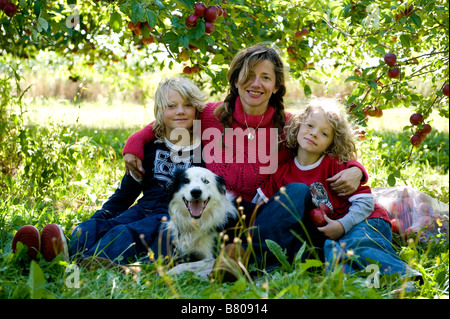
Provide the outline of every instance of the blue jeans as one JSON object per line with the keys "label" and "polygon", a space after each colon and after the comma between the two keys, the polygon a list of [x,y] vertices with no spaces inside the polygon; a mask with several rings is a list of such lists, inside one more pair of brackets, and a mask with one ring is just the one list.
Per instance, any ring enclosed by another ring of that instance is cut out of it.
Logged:
{"label": "blue jeans", "polygon": [[148,254],[148,247],[155,253],[154,258],[157,259],[160,252],[164,256],[168,254],[169,250],[165,236],[161,236],[165,225],[160,221],[165,217],[169,219],[168,211],[162,207],[154,210],[148,210],[136,205],[130,208],[116,217],[108,218],[108,214],[95,214],[92,218],[80,224],[72,233],[71,239],[69,243],[69,254],[72,256],[78,254],[83,258],[90,256],[97,256],[109,259],[121,264],[126,264],[129,259],[141,254]]}
{"label": "blue jeans", "polygon": [[[252,237],[252,243],[254,254],[250,262],[256,262],[259,267],[265,266],[266,270],[271,270],[280,264],[276,257],[267,246],[266,240],[269,239],[277,243],[285,252],[291,263],[303,243],[299,238],[306,240],[307,236],[305,230],[311,238],[315,247],[318,230],[312,224],[308,218],[304,218],[305,212],[309,212],[312,207],[310,189],[307,185],[299,183],[292,183],[285,186],[285,192],[281,193],[280,191],[265,204],[256,216],[254,224],[255,228]],[[248,245],[244,243],[244,248]]]}
{"label": "blue jeans", "polygon": [[[390,274],[397,273],[401,276],[414,277],[421,277],[420,273],[412,269],[398,257],[392,246],[392,234],[390,224],[384,220],[377,217],[372,219],[368,219],[354,226],[351,230],[336,241],[329,239],[326,240],[324,246],[325,259],[329,270],[336,266],[341,267],[345,273],[354,273],[358,271],[363,271],[368,265],[375,264],[379,267],[380,274]],[[345,254],[352,250],[354,258],[350,258]]]}

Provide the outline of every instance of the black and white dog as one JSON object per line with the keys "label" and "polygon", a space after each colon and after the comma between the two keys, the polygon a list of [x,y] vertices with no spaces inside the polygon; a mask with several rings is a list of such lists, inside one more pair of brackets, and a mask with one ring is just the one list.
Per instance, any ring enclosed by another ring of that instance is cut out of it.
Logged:
{"label": "black and white dog", "polygon": [[224,179],[205,168],[199,167],[192,167],[185,170],[177,170],[174,174],[172,181],[168,184],[169,198],[170,198],[169,209],[170,220],[167,224],[167,228],[171,234],[171,238],[177,250],[182,256],[189,255],[201,260],[214,258],[213,250],[218,229],[222,229],[230,219],[237,219],[237,210],[233,202],[234,198],[232,194],[226,191]]}

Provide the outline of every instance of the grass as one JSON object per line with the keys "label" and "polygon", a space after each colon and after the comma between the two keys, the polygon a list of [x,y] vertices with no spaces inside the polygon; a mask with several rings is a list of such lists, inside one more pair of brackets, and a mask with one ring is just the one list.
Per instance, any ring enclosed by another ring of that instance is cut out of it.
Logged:
{"label": "grass", "polygon": [[[346,276],[341,271],[326,272],[323,266],[313,267],[298,263],[289,270],[281,267],[270,273],[264,272],[260,277],[249,280],[244,277],[234,283],[221,284],[200,278],[189,272],[174,276],[167,275],[167,266],[162,263],[142,265],[143,271],[136,274],[110,270],[104,268],[93,270],[57,259],[49,263],[42,259],[30,262],[24,250],[12,254],[11,241],[16,231],[25,224],[31,224],[41,229],[48,223],[59,223],[68,236],[73,227],[91,216],[113,192],[124,171],[121,151],[128,136],[152,119],[151,108],[135,105],[103,105],[84,103],[76,105],[62,101],[31,102],[24,116],[24,127],[7,131],[9,139],[15,142],[15,151],[8,154],[25,153],[23,157],[2,157],[3,178],[0,182],[0,299],[45,298],[65,299],[70,298],[126,299],[131,298],[205,298],[210,299],[235,298],[239,299],[256,298],[282,299],[299,298],[352,298],[388,299],[395,296],[392,292],[401,286],[403,281],[397,278],[386,278],[380,288],[368,288],[365,277]],[[360,145],[361,159],[369,172],[371,187],[386,187],[389,174],[396,168],[400,172],[396,178],[396,185],[406,185],[431,195],[448,205],[448,121],[435,120],[435,129],[420,149],[414,152],[407,165],[402,164],[410,149],[407,135],[399,130],[386,130],[398,126],[393,124],[369,130],[369,137]],[[423,274],[426,282],[411,294],[403,292],[398,297],[413,298],[448,298],[449,266],[447,236],[435,237],[436,242],[424,243],[417,241],[404,242],[397,240],[395,246],[401,258],[411,264]],[[401,110],[392,117],[386,111],[383,121],[397,124],[399,116],[408,119],[409,110]],[[79,287],[72,286],[75,270],[79,271]],[[20,167],[15,167],[14,162],[21,163]]]}

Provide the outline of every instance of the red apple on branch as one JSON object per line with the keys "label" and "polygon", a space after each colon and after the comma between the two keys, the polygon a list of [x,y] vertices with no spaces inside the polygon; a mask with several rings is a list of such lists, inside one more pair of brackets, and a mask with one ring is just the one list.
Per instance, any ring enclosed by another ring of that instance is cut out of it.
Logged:
{"label": "red apple on branch", "polygon": [[442,90],[444,95],[448,97],[449,95],[449,84],[448,84],[444,85],[444,86]]}
{"label": "red apple on branch", "polygon": [[198,17],[194,14],[192,14],[186,18],[185,23],[186,26],[189,30],[197,25],[197,21]]}
{"label": "red apple on branch", "polygon": [[396,64],[397,58],[395,54],[391,53],[387,53],[384,58],[385,63],[389,66],[394,66]]}
{"label": "red apple on branch", "polygon": [[411,115],[410,119],[410,123],[413,125],[418,125],[419,123],[423,123],[424,119],[422,114],[420,113],[415,113]]}
{"label": "red apple on branch", "polygon": [[214,32],[215,28],[214,24],[212,22],[206,21],[205,22],[205,32],[206,34],[210,34]]}
{"label": "red apple on branch", "polygon": [[219,14],[218,9],[215,5],[208,7],[205,11],[205,20],[212,23],[217,19]]}
{"label": "red apple on branch", "polygon": [[389,69],[387,73],[390,78],[395,78],[399,77],[400,73],[400,69],[396,67],[392,69]]}
{"label": "red apple on branch", "polygon": [[194,5],[194,14],[198,17],[203,17],[207,8],[203,3],[199,2]]}
{"label": "red apple on branch", "polygon": [[7,16],[12,17],[16,15],[17,11],[18,10],[16,5],[12,3],[8,2],[7,3],[3,5],[3,9],[2,9]]}
{"label": "red apple on branch", "polygon": [[412,135],[410,139],[410,143],[414,146],[419,146],[422,142],[423,141],[422,137],[418,134],[417,133],[413,135]]}

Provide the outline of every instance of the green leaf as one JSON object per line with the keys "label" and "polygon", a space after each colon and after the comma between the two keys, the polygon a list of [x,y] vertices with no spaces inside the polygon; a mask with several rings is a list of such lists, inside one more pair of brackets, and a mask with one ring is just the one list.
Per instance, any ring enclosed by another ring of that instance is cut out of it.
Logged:
{"label": "green leaf", "polygon": [[316,259],[306,259],[304,263],[301,263],[299,268],[300,268],[302,272],[307,270],[308,269],[312,267],[321,267],[323,264],[320,260]]}
{"label": "green leaf", "polygon": [[33,260],[31,263],[30,268],[30,272],[28,281],[28,285],[30,289],[31,300],[32,299],[38,299],[44,297],[44,286],[46,282],[45,279],[43,272],[39,265]]}
{"label": "green leaf", "polygon": [[391,173],[388,177],[388,182],[389,186],[393,187],[394,185],[395,187],[396,181],[396,177],[395,179],[394,173]]}
{"label": "green leaf", "polygon": [[186,48],[188,48],[189,44],[189,39],[188,35],[184,34],[186,35],[181,35],[179,38],[179,40],[180,44],[184,46]]}
{"label": "green leaf", "polygon": [[373,44],[377,44],[379,43],[378,39],[373,37],[370,37],[367,39],[369,43]]}
{"label": "green leaf", "polygon": [[377,88],[377,83],[374,81],[368,81],[368,83],[372,88],[376,90]]}
{"label": "green leaf", "polygon": [[157,15],[153,11],[147,10],[146,12],[148,21],[150,28],[155,28],[157,21]]}
{"label": "green leaf", "polygon": [[272,253],[274,254],[277,259],[281,264],[283,269],[286,271],[290,271],[292,267],[291,266],[288,261],[285,251],[275,242],[271,240],[267,239],[265,241],[267,246]]}
{"label": "green leaf", "polygon": [[358,76],[351,76],[347,78],[344,82],[354,81],[361,82],[361,78]]}
{"label": "green leaf", "polygon": [[190,38],[196,39],[200,39],[205,33],[205,23],[202,21],[199,22],[201,23],[197,23],[196,27],[190,30],[189,31]]}
{"label": "green leaf", "polygon": [[131,21],[135,24],[140,21],[143,22],[144,22],[147,20],[147,16],[145,11],[140,3],[136,2],[135,1],[132,5],[131,12]]}
{"label": "green leaf", "polygon": [[302,257],[306,249],[306,242],[304,242],[302,246],[297,253],[295,257],[294,262],[296,264],[300,264],[302,259]]}
{"label": "green leaf", "polygon": [[421,28],[422,22],[421,18],[417,15],[416,14],[412,14],[410,17],[411,21],[419,28],[420,26]]}
{"label": "green leaf", "polygon": [[221,54],[216,54],[212,60],[211,62],[215,64],[221,64],[223,62],[224,58],[225,57]]}
{"label": "green leaf", "polygon": [[400,37],[400,39],[402,46],[407,47],[411,46],[410,45],[410,35],[404,34],[403,33]]}
{"label": "green leaf", "polygon": [[376,51],[380,53],[384,56],[386,54],[385,51],[384,47],[382,46],[377,46],[373,49]]}
{"label": "green leaf", "polygon": [[39,17],[37,21],[37,28],[39,32],[45,31],[48,29],[48,25],[49,26],[47,21],[43,18]]}
{"label": "green leaf", "polygon": [[109,24],[113,30],[114,32],[119,33],[122,28],[122,19],[121,15],[117,12],[113,12],[110,18]]}
{"label": "green leaf", "polygon": [[312,93],[312,91],[309,85],[306,84],[304,87],[304,93],[306,97],[310,97]]}
{"label": "green leaf", "polygon": [[166,43],[171,43],[175,41],[178,43],[178,35],[173,32],[168,32],[162,37],[162,41]]}

